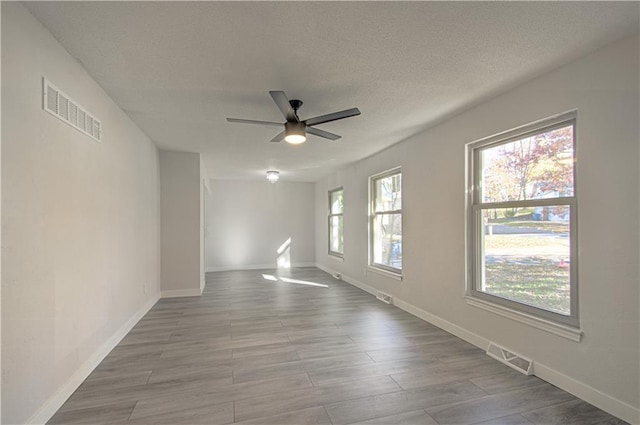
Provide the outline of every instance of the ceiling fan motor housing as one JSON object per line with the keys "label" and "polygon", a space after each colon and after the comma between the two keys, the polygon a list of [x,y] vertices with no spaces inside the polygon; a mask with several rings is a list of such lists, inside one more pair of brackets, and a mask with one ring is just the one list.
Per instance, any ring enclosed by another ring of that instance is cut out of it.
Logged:
{"label": "ceiling fan motor housing", "polygon": [[306,126],[304,122],[286,122],[285,125],[285,130],[287,135],[293,135],[293,134],[305,136],[305,128]]}

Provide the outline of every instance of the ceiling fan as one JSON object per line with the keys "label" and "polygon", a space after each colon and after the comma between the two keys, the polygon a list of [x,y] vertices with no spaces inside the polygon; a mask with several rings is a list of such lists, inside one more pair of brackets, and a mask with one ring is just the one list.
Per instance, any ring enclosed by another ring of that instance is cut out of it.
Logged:
{"label": "ceiling fan", "polygon": [[284,126],[284,130],[271,139],[270,142],[279,142],[284,140],[292,144],[299,144],[306,141],[306,133],[312,134],[330,140],[336,140],[342,137],[339,135],[315,128],[314,126],[325,123],[359,115],[361,114],[358,108],[353,108],[304,120],[300,120],[297,113],[303,103],[301,100],[294,99],[290,100],[283,91],[269,91],[270,95],[286,119],[285,123],[252,120],[233,118],[227,118],[227,122],[238,123],[251,124],[275,126]]}

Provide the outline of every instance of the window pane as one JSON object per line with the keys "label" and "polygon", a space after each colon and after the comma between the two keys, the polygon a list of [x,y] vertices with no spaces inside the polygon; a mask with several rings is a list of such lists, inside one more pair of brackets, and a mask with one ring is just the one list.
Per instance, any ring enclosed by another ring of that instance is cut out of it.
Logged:
{"label": "window pane", "polygon": [[329,244],[331,253],[332,252],[343,254],[343,216],[334,216],[330,218],[330,232],[329,234],[330,240]]}
{"label": "window pane", "polygon": [[398,210],[401,209],[401,173],[392,175],[374,180],[375,202],[375,212]]}
{"label": "window pane", "polygon": [[398,269],[402,269],[402,219],[401,214],[377,214],[373,221],[373,262],[379,264]]}
{"label": "window pane", "polygon": [[343,190],[338,190],[330,192],[330,210],[331,214],[339,214],[344,212],[343,197]]}
{"label": "window pane", "polygon": [[573,125],[541,133],[515,141],[480,150],[481,175],[480,202],[500,202],[573,196],[574,189],[573,172],[574,157],[573,144]]}
{"label": "window pane", "polygon": [[486,209],[482,211],[483,231],[480,236],[482,251],[481,261],[483,274],[476,290],[565,315],[570,315],[570,207],[566,205],[521,209]]}

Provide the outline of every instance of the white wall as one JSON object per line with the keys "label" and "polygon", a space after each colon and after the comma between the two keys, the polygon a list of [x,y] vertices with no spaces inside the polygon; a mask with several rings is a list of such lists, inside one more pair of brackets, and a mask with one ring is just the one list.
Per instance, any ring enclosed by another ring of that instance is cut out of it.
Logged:
{"label": "white wall", "polygon": [[[0,368],[2,364],[2,352],[1,348],[2,334],[2,320],[1,307],[2,303],[1,292],[2,286],[0,283]],[[1,138],[2,131],[1,118],[0,121],[0,224],[1,222],[1,206],[2,202],[1,189],[1,166],[2,136]],[[0,382],[0,424],[2,421],[2,386]],[[1,239],[2,231],[2,226],[0,226],[0,256],[1,258],[2,237]],[[0,6],[0,21],[2,16],[2,9]],[[1,275],[1,264],[2,262],[0,258],[0,277]],[[0,96],[1,98],[2,89],[0,84]],[[0,31],[0,33],[0,46],[2,38]],[[2,73],[0,68],[0,81]],[[0,61],[1,64],[1,58]]]}
{"label": "white wall", "polygon": [[[347,279],[389,292],[406,308],[431,319],[477,343],[494,341],[534,360],[540,376],[633,423],[638,423],[639,391],[639,193],[639,106],[638,37],[619,42],[545,75],[465,112],[437,126],[328,177],[316,184],[316,256],[319,266],[342,273]],[[575,342],[468,305],[465,300],[465,144],[512,128],[573,109],[578,109],[577,154],[579,273],[579,295],[583,341]],[[399,165],[403,168],[403,282],[367,272],[367,176]],[[345,207],[345,262],[339,262],[327,257],[327,190],[344,185]]]}
{"label": "white wall", "polygon": [[[45,421],[119,339],[157,299],[160,291],[159,186],[158,152],[155,146],[112,101],[89,75],[19,3],[2,2],[2,229],[2,423],[23,423],[28,420]],[[102,121],[103,136],[100,144],[42,110],[42,77],[48,78]]]}
{"label": "white wall", "polygon": [[205,251],[206,245],[205,239],[206,235],[206,206],[209,189],[209,179],[205,165],[201,156],[200,161],[200,200],[199,198],[200,206],[199,234],[200,242],[199,240],[200,253],[199,257],[200,261],[200,292],[202,292],[206,283],[205,273],[206,263]]}
{"label": "white wall", "polygon": [[202,208],[203,186],[200,154],[194,153],[167,151],[160,150],[161,206],[161,288],[163,297],[200,295],[204,284],[204,266],[201,262],[203,231]]}
{"label": "white wall", "polygon": [[206,253],[208,271],[250,268],[275,268],[278,255],[276,251],[287,239],[291,237],[290,258],[291,266],[311,265],[315,262],[314,205],[315,188],[313,183],[294,183],[281,180],[274,185],[265,181],[210,180],[210,192],[206,209],[207,213],[207,240]]}

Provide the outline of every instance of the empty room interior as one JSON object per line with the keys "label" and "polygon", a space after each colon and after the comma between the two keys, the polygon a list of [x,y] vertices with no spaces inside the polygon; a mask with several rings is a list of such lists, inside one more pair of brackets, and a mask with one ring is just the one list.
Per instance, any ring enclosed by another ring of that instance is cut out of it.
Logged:
{"label": "empty room interior", "polygon": [[640,2],[84,2],[1,2],[1,424],[402,424],[605,425],[640,424]]}

